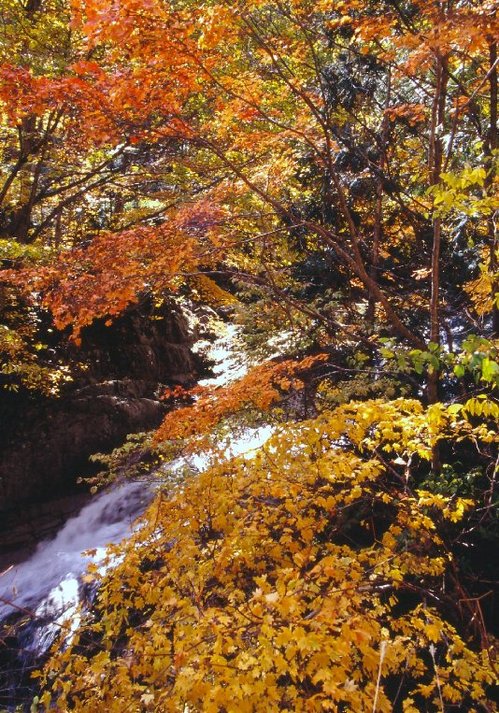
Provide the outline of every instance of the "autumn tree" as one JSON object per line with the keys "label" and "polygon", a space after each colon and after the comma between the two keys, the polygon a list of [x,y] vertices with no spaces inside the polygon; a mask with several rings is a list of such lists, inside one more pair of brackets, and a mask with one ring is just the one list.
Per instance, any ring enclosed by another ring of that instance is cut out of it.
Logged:
{"label": "autumn tree", "polygon": [[[425,411],[419,402],[401,399],[395,402],[375,401],[346,405],[310,420],[282,427],[256,455],[224,461],[217,455],[217,464],[170,495],[157,499],[132,541],[111,551],[119,563],[102,583],[94,614],[69,647],[55,652],[44,673],[43,711],[52,705],[75,712],[96,709],[176,711],[187,706],[193,711],[446,710],[496,710],[487,692],[497,677],[491,642],[482,626],[479,600],[465,597],[449,547],[466,531],[472,499],[444,495],[417,485],[417,462],[430,459],[435,439],[478,439],[483,449],[496,437],[487,425],[490,415],[475,426],[469,410],[435,405]],[[474,650],[470,636],[482,643],[482,651]]]}
{"label": "autumn tree", "polygon": [[[368,332],[394,336],[414,351],[428,353],[429,344],[453,349],[458,330],[468,329],[474,319],[465,316],[478,289],[483,305],[485,290],[491,312],[495,299],[495,128],[496,69],[493,50],[497,24],[494,3],[413,3],[407,7],[389,2],[372,4],[352,0],[331,8],[328,3],[223,3],[200,5],[78,3],[73,23],[83,34],[86,54],[100,59],[78,63],[79,81],[105,104],[105,118],[92,116],[91,125],[97,136],[110,130],[165,156],[165,139],[178,149],[169,164],[169,184],[182,192],[186,211],[200,193],[203,207],[212,206],[211,245],[198,262],[178,270],[180,280],[200,270],[229,276],[253,295],[269,295],[287,323],[296,314],[316,331],[319,342],[368,340],[371,351],[376,340]],[[68,255],[67,276],[47,283],[48,302],[72,303],[65,286],[74,279],[80,257]],[[120,234],[99,238],[101,260],[114,260],[113,251]],[[136,286],[125,292],[130,299],[149,286],[142,270],[129,275]],[[308,288],[308,299],[302,300],[303,288],[315,268],[327,290]],[[429,374],[428,399],[438,398],[438,370]],[[97,314],[104,314],[111,287],[104,281]],[[483,264],[481,286],[465,291],[466,282],[477,277],[478,261]],[[76,303],[69,311],[77,321],[80,308]],[[153,257],[147,260],[146,271],[155,272]],[[160,208],[161,220],[168,222],[168,211]]]}
{"label": "autumn tree", "polygon": [[[94,615],[69,647],[55,652],[44,674],[43,706],[74,710],[121,709],[131,703],[138,710],[446,710],[494,710],[488,687],[498,679],[481,601],[485,576],[462,581],[463,548],[477,546],[476,533],[489,530],[496,515],[497,329],[497,15],[494,1],[393,2],[389,0],[188,2],[78,0],[72,4],[71,30],[62,20],[58,30],[73,43],[61,62],[23,65],[21,39],[15,63],[2,65],[4,124],[13,153],[7,164],[3,197],[15,205],[5,217],[9,251],[2,277],[7,286],[50,310],[58,329],[72,329],[74,339],[98,316],[109,320],[144,295],[198,291],[208,298],[221,284],[238,295],[251,322],[257,309],[264,336],[298,327],[304,346],[329,353],[330,361],[314,382],[316,416],[284,427],[254,458],[221,462],[156,502],[132,543],[117,550],[120,563],[101,587]],[[153,439],[156,446],[204,432],[244,408],[267,409],[292,385],[300,364],[274,359],[229,388],[185,395],[198,401],[168,416]],[[402,374],[416,398],[355,400],[358,383],[385,391],[387,372]],[[47,21],[35,10],[23,9],[31,30]],[[333,381],[341,369],[349,375],[348,389]],[[342,349],[349,359],[332,359]]]}
{"label": "autumn tree", "polygon": [[[63,329],[68,324],[63,315],[69,312],[74,323],[77,312],[82,325],[90,323],[95,316],[116,314],[138,295],[148,295],[148,254],[160,255],[169,252],[166,238],[144,249],[151,233],[150,228],[165,212],[178,204],[182,180],[170,179],[171,161],[183,148],[168,136],[150,146],[141,139],[139,130],[134,124],[142,109],[112,94],[113,76],[89,60],[78,29],[70,24],[70,9],[65,1],[6,2],[2,4],[2,54],[0,58],[0,92],[2,147],[0,198],[0,258],[3,271],[0,285],[2,386],[18,389],[20,385],[54,394],[67,376],[67,364],[63,370],[47,354],[42,311],[51,288],[39,291],[55,272],[58,284],[65,286],[65,307],[58,310],[56,297],[50,304],[56,327]],[[67,291],[72,279],[63,280],[63,264],[74,264],[78,273],[89,276],[88,265],[98,265],[100,259],[107,263],[95,277],[99,287],[75,282],[75,300]],[[124,245],[134,226],[139,226],[129,250],[107,255],[100,246],[109,232],[107,246]],[[120,280],[117,272],[106,274],[120,264],[128,276]],[[105,305],[103,309],[91,306],[89,295]],[[128,267],[116,257],[120,254],[131,262]],[[115,295],[110,304],[102,294]],[[113,236],[121,230],[118,244]]]}

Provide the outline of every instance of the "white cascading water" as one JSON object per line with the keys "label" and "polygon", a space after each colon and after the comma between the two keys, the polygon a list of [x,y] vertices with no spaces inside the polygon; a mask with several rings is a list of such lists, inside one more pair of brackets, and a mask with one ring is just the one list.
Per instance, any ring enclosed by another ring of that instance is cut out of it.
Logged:
{"label": "white cascading water", "polygon": [[[62,627],[68,627],[68,636],[79,624],[79,604],[85,589],[82,578],[90,562],[101,564],[106,556],[106,546],[120,541],[133,531],[135,521],[153,499],[157,483],[161,482],[160,473],[157,479],[152,478],[147,481],[127,481],[116,485],[94,497],[78,514],[67,521],[53,539],[41,542],[28,559],[0,573],[0,623],[15,614],[26,614],[31,622],[21,633],[23,653],[35,660],[46,651]],[[214,363],[213,376],[200,382],[204,386],[221,386],[243,375],[247,367],[238,357],[240,351],[237,327],[219,322],[217,331],[223,333],[210,345],[203,343],[199,345]],[[246,430],[232,441],[226,451],[227,457],[251,452],[262,445],[270,436],[273,430],[270,425]],[[178,459],[165,468],[176,470],[186,466],[200,471],[208,465],[208,458],[202,453],[186,459]]]}
{"label": "white cascading water", "polygon": [[[25,561],[4,571],[0,576],[0,621],[15,612],[34,612],[34,618],[46,622],[45,627],[55,634],[63,619],[71,618],[71,613],[75,611],[79,600],[80,578],[90,562],[98,563],[105,558],[107,544],[120,541],[131,532],[135,518],[142,513],[154,495],[151,485],[145,488],[143,482],[125,482],[103,492],[87,504],[78,514],[67,521],[53,539],[39,543],[34,553]],[[41,654],[52,637],[38,630],[36,640],[26,645],[28,649]],[[81,554],[88,550],[92,551],[92,555]]]}

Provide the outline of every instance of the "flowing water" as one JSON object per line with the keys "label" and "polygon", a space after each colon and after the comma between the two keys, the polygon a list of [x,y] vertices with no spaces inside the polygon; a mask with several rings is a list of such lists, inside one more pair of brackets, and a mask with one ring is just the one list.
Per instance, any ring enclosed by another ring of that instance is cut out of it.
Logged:
{"label": "flowing water", "polygon": [[[13,710],[16,702],[27,698],[30,692],[29,673],[36,666],[62,629],[70,636],[79,623],[80,604],[92,599],[93,594],[82,578],[90,562],[100,565],[106,557],[106,546],[120,541],[133,531],[136,519],[146,508],[153,498],[162,476],[158,473],[147,480],[122,482],[97,495],[63,525],[54,537],[40,543],[28,558],[15,565],[7,566],[0,575],[0,674],[3,668],[3,680],[0,685],[0,710]],[[205,351],[214,364],[213,376],[199,383],[206,386],[221,386],[243,375],[248,366],[240,356],[241,350],[236,327],[218,322],[217,327],[218,336],[212,344],[200,343],[197,347]],[[226,457],[250,452],[262,445],[271,435],[272,427],[265,426],[245,430],[227,445]],[[200,453],[185,459],[181,458],[162,468],[174,470],[185,468],[201,470],[209,464],[206,454]]]}

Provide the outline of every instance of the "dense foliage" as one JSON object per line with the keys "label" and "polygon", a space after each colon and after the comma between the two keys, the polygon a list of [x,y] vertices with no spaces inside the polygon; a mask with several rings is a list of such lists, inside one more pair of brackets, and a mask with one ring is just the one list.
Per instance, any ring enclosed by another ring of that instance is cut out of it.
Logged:
{"label": "dense foliage", "polygon": [[189,446],[239,413],[269,410],[285,394],[303,389],[313,402],[311,418],[279,427],[269,443],[250,458],[227,459],[217,451],[213,467],[158,498],[134,539],[119,549],[120,562],[102,583],[96,607],[68,648],[57,648],[43,675],[42,709],[94,711],[371,710],[495,710],[493,685],[497,680],[493,612],[498,579],[491,550],[497,547],[497,439],[499,367],[497,49],[497,0],[315,0],[205,0],[73,0],[0,0],[2,145],[0,204],[0,286],[2,387],[56,393],[72,371],[47,345],[54,330],[74,339],[97,317],[110,321],[133,302],[179,295],[227,309],[242,327],[247,347],[264,362],[228,388],[166,395],[176,407],[151,440],[157,451]]}
{"label": "dense foliage", "polygon": [[[178,489],[172,498],[158,498],[140,532],[117,553],[126,555],[101,588],[95,616],[67,650],[56,653],[45,671],[59,710],[237,711],[393,710],[479,710],[486,704],[488,686],[496,679],[491,644],[479,615],[479,599],[467,599],[460,585],[451,551],[473,522],[473,500],[427,490],[411,473],[413,459],[429,459],[435,439],[469,439],[486,449],[495,436],[484,424],[472,427],[468,415],[452,407],[433,406],[425,411],[416,400],[353,402],[312,419],[278,429],[272,439],[250,459],[242,457],[214,467]],[[469,622],[463,641],[449,612],[458,610]],[[466,644],[467,636],[482,637],[482,652],[476,652]],[[52,695],[46,692],[42,700],[48,708]]]}

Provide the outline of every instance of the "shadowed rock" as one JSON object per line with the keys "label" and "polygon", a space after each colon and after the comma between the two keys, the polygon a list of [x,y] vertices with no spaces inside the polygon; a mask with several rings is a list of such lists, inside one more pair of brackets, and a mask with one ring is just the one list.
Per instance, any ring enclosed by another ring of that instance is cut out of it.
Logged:
{"label": "shadowed rock", "polygon": [[88,472],[90,455],[96,452],[109,451],[121,443],[128,434],[154,428],[159,425],[167,409],[160,396],[166,385],[193,383],[200,369],[199,358],[190,351],[195,335],[189,334],[187,321],[178,308],[170,303],[155,311],[151,305],[132,307],[108,327],[101,319],[83,331],[81,348],[62,339],[55,351],[63,354],[70,363],[81,363],[81,368],[59,398],[48,398],[23,394],[9,396],[3,410],[4,427],[0,445],[0,512],[71,488],[76,476]]}

